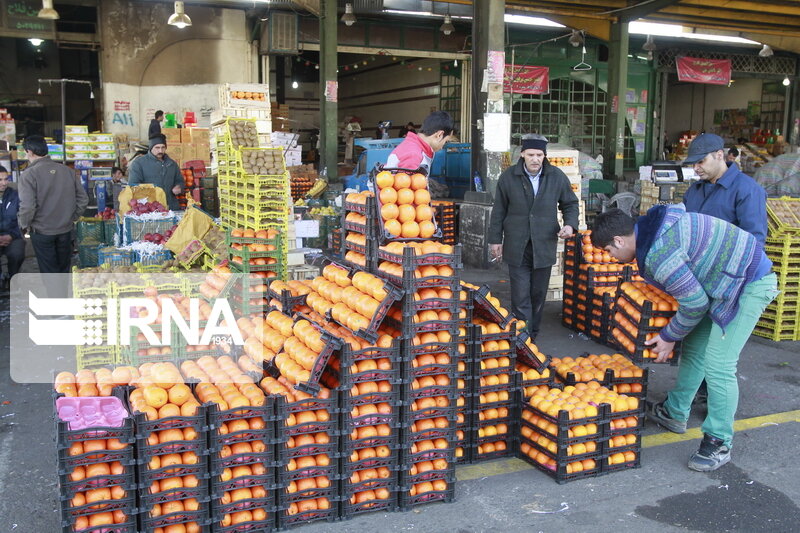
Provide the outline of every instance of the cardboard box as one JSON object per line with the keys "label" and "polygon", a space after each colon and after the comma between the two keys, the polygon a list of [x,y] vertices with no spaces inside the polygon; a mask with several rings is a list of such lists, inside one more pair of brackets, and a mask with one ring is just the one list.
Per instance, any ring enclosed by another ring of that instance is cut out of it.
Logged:
{"label": "cardboard box", "polygon": [[184,159],[184,145],[176,142],[177,143],[168,143],[167,148],[167,153],[169,157],[176,161]]}
{"label": "cardboard box", "polygon": [[190,142],[194,144],[210,144],[210,132],[208,128],[188,128],[183,131],[189,136],[189,140],[183,142]]}
{"label": "cardboard box", "polygon": [[165,136],[169,149],[171,144],[178,144],[182,142],[181,135],[181,129],[177,128],[162,128],[161,133]]}
{"label": "cardboard box", "polygon": [[205,161],[203,162],[210,163],[210,145],[207,143],[195,143],[194,146],[194,155],[195,159]]}

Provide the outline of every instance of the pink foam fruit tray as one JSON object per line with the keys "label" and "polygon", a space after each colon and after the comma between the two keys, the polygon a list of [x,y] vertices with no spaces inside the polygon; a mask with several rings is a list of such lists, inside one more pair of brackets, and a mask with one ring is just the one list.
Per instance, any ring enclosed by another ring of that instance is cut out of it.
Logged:
{"label": "pink foam fruit tray", "polygon": [[122,427],[125,420],[129,415],[127,410],[119,398],[111,396],[112,397],[61,397],[56,399],[56,407],[59,419],[69,424],[69,429],[75,431],[95,427]]}

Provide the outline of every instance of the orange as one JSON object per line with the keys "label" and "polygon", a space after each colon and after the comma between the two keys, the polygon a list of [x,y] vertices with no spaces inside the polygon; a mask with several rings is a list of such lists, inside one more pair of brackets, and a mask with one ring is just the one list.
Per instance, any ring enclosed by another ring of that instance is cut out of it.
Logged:
{"label": "orange", "polygon": [[398,206],[394,203],[385,203],[381,208],[381,215],[384,220],[390,220],[398,218],[399,214]]}
{"label": "orange", "polygon": [[419,236],[422,238],[429,238],[433,236],[436,229],[434,224],[429,220],[424,220],[419,223]]}
{"label": "orange", "polygon": [[387,232],[391,235],[396,237],[400,236],[402,231],[402,227],[401,223],[397,220],[389,220],[384,223],[384,227]]}
{"label": "orange", "polygon": [[401,224],[406,222],[414,221],[416,217],[416,210],[413,205],[399,205],[399,212],[397,218]]}
{"label": "orange", "polygon": [[414,203],[417,205],[429,204],[431,200],[430,194],[427,189],[421,189],[419,190],[415,190],[415,199]]}
{"label": "orange", "polygon": [[383,171],[378,173],[375,179],[375,182],[379,189],[383,189],[387,187],[392,187],[395,181],[394,176],[388,171]]}
{"label": "orange", "polygon": [[403,172],[400,172],[394,175],[394,187],[397,189],[410,188],[412,182],[411,177],[407,174]]}
{"label": "orange", "polygon": [[430,221],[433,217],[433,211],[431,207],[426,204],[418,205],[416,211],[416,219],[418,222],[423,221]]}
{"label": "orange", "polygon": [[410,188],[416,191],[417,190],[427,189],[428,184],[427,179],[422,173],[416,173],[411,176],[411,186]]}
{"label": "orange", "polygon": [[167,391],[160,387],[153,385],[143,388],[143,394],[145,402],[151,407],[158,409],[167,403],[168,397]]}
{"label": "orange", "polygon": [[406,238],[416,238],[420,236],[420,226],[416,222],[412,220],[402,224],[401,237]]}
{"label": "orange", "polygon": [[413,204],[415,198],[415,194],[412,190],[408,188],[404,188],[397,191],[397,203],[400,205],[409,204]]}
{"label": "orange", "polygon": [[191,390],[187,385],[180,383],[182,384],[176,384],[171,387],[168,392],[169,403],[170,402],[178,406],[182,406],[186,401],[193,398]]}
{"label": "orange", "polygon": [[399,194],[398,195],[398,191],[391,187],[388,187],[381,190],[379,196],[381,203],[385,205],[386,204],[397,203]]}

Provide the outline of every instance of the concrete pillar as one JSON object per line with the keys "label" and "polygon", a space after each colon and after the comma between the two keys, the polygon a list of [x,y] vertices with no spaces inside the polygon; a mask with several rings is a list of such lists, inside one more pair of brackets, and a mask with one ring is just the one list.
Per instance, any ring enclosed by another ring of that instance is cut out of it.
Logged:
{"label": "concrete pillar", "polygon": [[[489,83],[485,92],[481,90],[490,55],[494,53],[504,54],[505,42],[505,24],[504,20],[505,0],[473,2],[473,61],[472,92],[475,96],[472,109],[473,124],[482,119],[485,113],[503,113],[503,83]],[[483,179],[486,190],[493,194],[502,170],[502,153],[483,151],[483,131],[472,125],[472,176],[477,170]]]}
{"label": "concrete pillar", "polygon": [[339,183],[338,168],[338,88],[337,61],[337,27],[338,21],[337,4],[336,0],[322,0],[322,6],[320,18],[320,109],[322,114],[320,121],[321,134],[320,141],[320,171],[325,169],[330,183]]}
{"label": "concrete pillar", "polygon": [[629,38],[628,29],[628,23],[611,23],[611,39],[609,45],[608,76],[608,99],[606,123],[606,131],[604,155],[605,172],[619,178],[623,175],[626,109],[625,98],[625,93],[627,86]]}

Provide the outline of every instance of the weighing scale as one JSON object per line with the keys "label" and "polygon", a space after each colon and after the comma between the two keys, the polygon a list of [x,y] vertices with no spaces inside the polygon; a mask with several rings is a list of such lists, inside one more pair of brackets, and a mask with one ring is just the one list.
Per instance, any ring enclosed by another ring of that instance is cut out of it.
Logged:
{"label": "weighing scale", "polygon": [[652,171],[651,178],[654,184],[662,184],[684,182],[682,166],[673,161],[654,161],[652,164]]}

